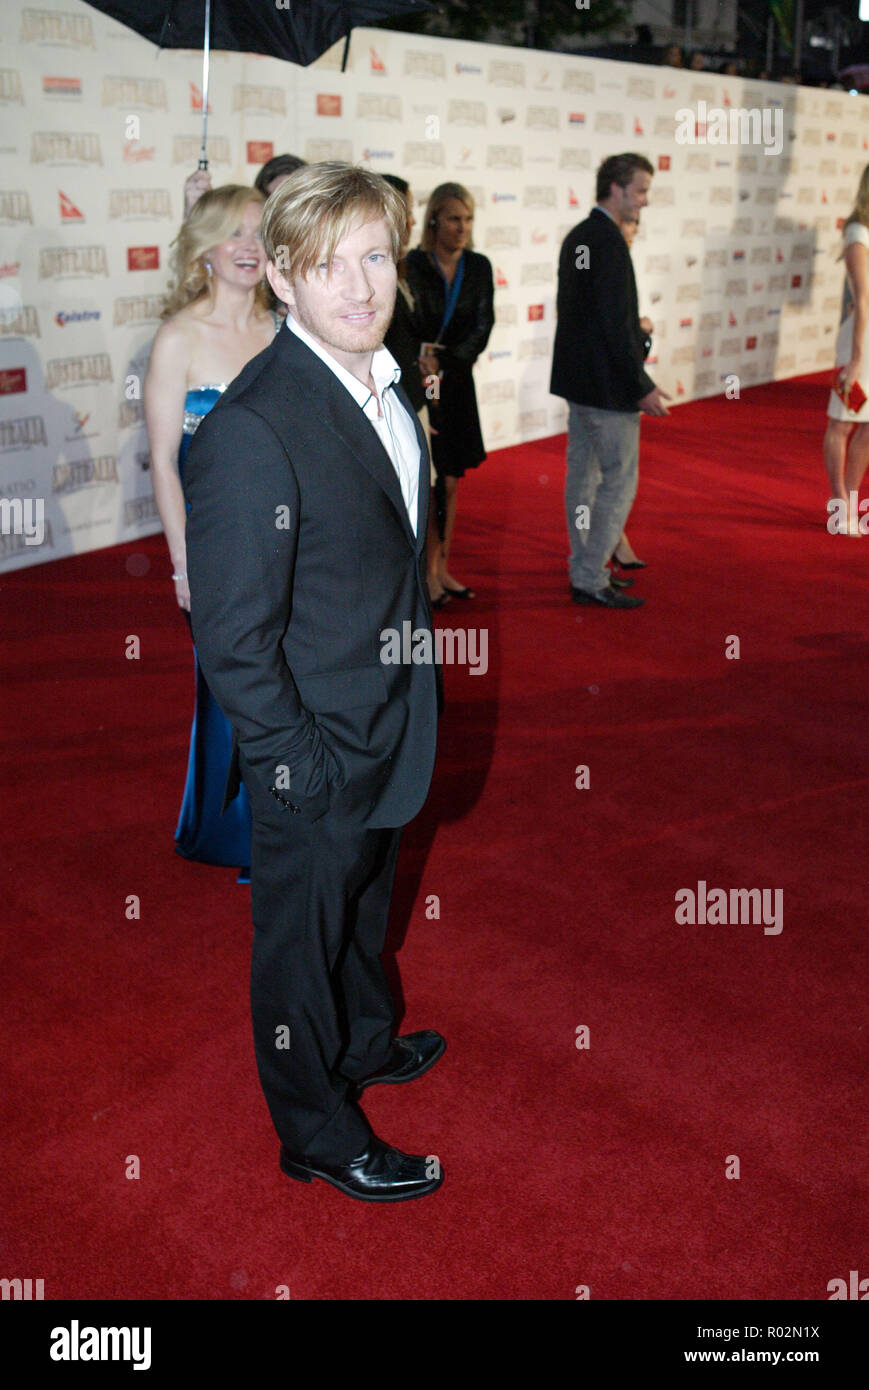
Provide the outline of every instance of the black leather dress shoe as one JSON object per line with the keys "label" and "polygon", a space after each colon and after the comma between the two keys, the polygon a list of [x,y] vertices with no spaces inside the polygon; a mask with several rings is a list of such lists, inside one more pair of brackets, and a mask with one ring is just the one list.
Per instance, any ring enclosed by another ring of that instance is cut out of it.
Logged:
{"label": "black leather dress shoe", "polygon": [[603,590],[593,593],[585,591],[571,586],[571,591],[574,602],[582,604],[596,604],[609,608],[627,609],[639,607],[644,603],[644,599],[628,595],[619,591],[608,584]]}
{"label": "black leather dress shoe", "polygon": [[396,1038],[393,1042],[390,1058],[379,1070],[355,1084],[360,1092],[374,1083],[401,1084],[413,1080],[431,1068],[444,1052],[446,1045],[445,1039],[434,1030],[424,1030]]}
{"label": "black leather dress shoe", "polygon": [[434,1192],[443,1182],[443,1170],[436,1156],[426,1157],[406,1154],[372,1135],[364,1151],[347,1163],[328,1164],[321,1160],[309,1161],[292,1156],[285,1147],[281,1148],[280,1167],[285,1174],[300,1181],[309,1182],[318,1177],[332,1184],[347,1195],[360,1200],[378,1202],[391,1202],[407,1200]]}
{"label": "black leather dress shoe", "polygon": [[629,577],[618,576],[611,572],[609,581],[611,586],[617,589],[625,589],[632,586],[635,581]]}

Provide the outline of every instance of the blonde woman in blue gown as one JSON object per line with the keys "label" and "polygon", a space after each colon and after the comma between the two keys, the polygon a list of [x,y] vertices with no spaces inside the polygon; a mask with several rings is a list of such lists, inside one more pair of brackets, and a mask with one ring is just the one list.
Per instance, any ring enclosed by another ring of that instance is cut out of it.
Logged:
{"label": "blonde woman in blue gown", "polygon": [[[173,264],[175,283],[163,313],[164,320],[155,337],[144,387],[144,403],[155,497],[169,548],[175,600],[189,621],[190,595],[187,579],[185,541],[186,510],[182,488],[184,459],[194,431],[225,389],[248,361],[268,346],[282,321],[270,311],[264,256],[259,230],[264,197],[252,187],[227,185],[205,193],[193,207],[175,242]],[[248,882],[251,823],[249,802],[243,785],[225,813],[221,812],[233,733],[205,683],[194,651],[196,694],[186,782],[175,838],[176,852],[191,860],[240,868],[239,882]]]}

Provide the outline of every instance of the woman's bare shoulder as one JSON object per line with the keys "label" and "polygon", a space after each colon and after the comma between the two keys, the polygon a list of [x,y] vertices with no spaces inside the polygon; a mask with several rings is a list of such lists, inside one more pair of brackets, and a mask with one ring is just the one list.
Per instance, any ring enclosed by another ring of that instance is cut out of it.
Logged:
{"label": "woman's bare shoulder", "polygon": [[196,330],[194,322],[190,317],[186,307],[162,322],[155,335],[152,348],[152,358],[156,353],[158,360],[169,360],[174,363],[187,358],[192,348]]}

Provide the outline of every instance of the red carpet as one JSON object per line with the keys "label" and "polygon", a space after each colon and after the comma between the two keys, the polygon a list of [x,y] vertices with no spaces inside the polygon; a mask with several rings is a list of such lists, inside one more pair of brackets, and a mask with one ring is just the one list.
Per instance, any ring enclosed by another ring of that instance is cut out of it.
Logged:
{"label": "red carpet", "polygon": [[[578,609],[568,601],[563,510],[563,437],[500,452],[462,484],[455,573],[481,596],[446,609],[438,624],[488,628],[489,673],[448,667],[437,776],[426,811],[406,833],[393,928],[404,990],[404,1030],[435,1026],[449,1039],[445,1059],[414,1085],[369,1090],[364,1107],[383,1138],[442,1160],[447,1180],[435,1197],[383,1209],[351,1201],[325,1185],[292,1184],[278,1172],[278,1146],[256,1078],[248,1012],[249,897],[230,871],[188,864],[172,852],[194,691],[189,636],[174,605],[162,536],[4,577],[7,813],[4,1050],[8,1071],[1,1276],[44,1279],[46,1299],[272,1299],[283,1284],[294,1299],[573,1299],[583,1283],[595,1299],[826,1299],[828,1281],[865,1267],[865,965],[866,635],[869,541],[828,535],[821,445],[827,390],[818,376],[681,407],[666,421],[644,420],[640,491],[629,534],[648,566],[633,588],[649,600],[637,613]],[[702,880],[712,887],[782,889],[784,931],[768,936],[761,925],[678,925],[674,895]],[[125,659],[125,642],[140,637],[141,660]],[[141,899],[140,920],[124,915],[129,894]],[[575,788],[578,765],[589,766],[590,788]],[[576,1049],[577,1026],[590,1028],[590,1048]],[[440,898],[440,920],[426,918],[430,894]],[[736,635],[741,659],[724,657]],[[134,1154],[141,1177],[124,1176]]]}

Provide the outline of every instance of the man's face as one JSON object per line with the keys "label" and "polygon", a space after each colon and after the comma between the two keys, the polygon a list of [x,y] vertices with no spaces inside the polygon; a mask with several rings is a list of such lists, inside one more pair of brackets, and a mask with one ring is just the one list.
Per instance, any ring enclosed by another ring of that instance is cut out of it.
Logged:
{"label": "man's face", "polygon": [[389,226],[385,217],[356,226],[337,245],[331,266],[322,263],[305,277],[291,280],[272,263],[267,266],[268,278],[278,297],[285,302],[296,321],[349,370],[359,365],[359,355],[371,353],[381,346],[393,314],[397,279]]}
{"label": "man's face", "polygon": [[612,184],[612,193],[616,201],[615,212],[617,218],[620,222],[627,218],[638,218],[640,211],[648,205],[648,193],[652,180],[652,175],[640,169],[635,169],[630,183],[623,189],[616,184]]}

